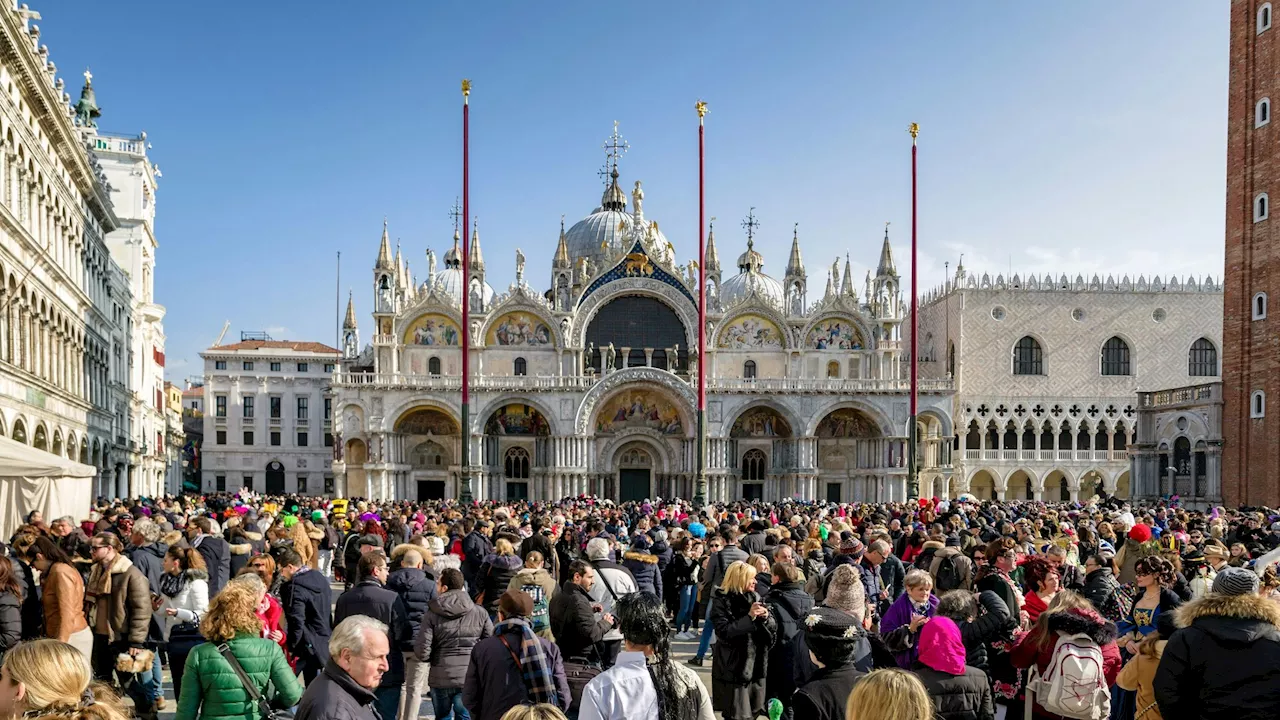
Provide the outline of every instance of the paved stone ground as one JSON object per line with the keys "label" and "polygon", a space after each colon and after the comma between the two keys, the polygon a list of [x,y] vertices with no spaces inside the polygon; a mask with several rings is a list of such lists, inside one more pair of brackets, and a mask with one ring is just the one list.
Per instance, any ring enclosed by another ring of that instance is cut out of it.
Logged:
{"label": "paved stone ground", "polygon": [[[167,706],[160,714],[161,720],[176,720],[176,702],[173,690],[171,675],[167,666],[163,672],[164,688]],[[698,645],[698,641],[677,641],[673,640],[671,644],[673,657],[679,662],[683,663],[695,655]],[[694,668],[710,693],[711,686],[711,653],[708,651],[703,668]],[[425,697],[422,705],[421,718],[434,718],[433,711],[429,697]],[[335,600],[344,588],[340,583],[333,586],[333,596]]]}

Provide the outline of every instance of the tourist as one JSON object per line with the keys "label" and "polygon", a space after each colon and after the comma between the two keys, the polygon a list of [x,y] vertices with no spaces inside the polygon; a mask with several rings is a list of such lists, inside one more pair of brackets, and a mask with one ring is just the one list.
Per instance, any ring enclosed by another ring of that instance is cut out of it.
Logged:
{"label": "tourist", "polygon": [[508,588],[511,582],[522,566],[521,560],[516,554],[513,544],[506,538],[500,538],[494,543],[493,550],[483,561],[476,575],[475,582],[479,592],[476,599],[490,614],[491,618],[496,615],[498,599]]}
{"label": "tourist", "polygon": [[[784,717],[794,717],[800,720],[839,720],[844,716],[846,698],[864,674],[857,664],[864,631],[860,617],[829,607],[813,607],[801,618],[800,631],[807,657],[814,667],[813,673],[795,690],[789,705],[790,715],[784,709]],[[855,586],[861,591],[861,582],[856,582]]]}
{"label": "tourist", "polygon": [[84,612],[85,596],[84,582],[80,573],[60,547],[47,537],[37,537],[26,551],[25,559],[41,574],[41,597],[43,609],[43,623],[45,631],[51,638],[68,643],[83,652],[86,659],[92,657],[93,635],[87,624]]}
{"label": "tourist", "polygon": [[932,702],[925,687],[915,674],[895,668],[872,671],[858,681],[845,704],[845,720],[932,720],[934,716]]}
{"label": "tourist", "polygon": [[739,561],[731,564],[725,572],[723,581],[713,597],[710,618],[716,633],[712,670],[714,707],[724,713],[724,720],[752,720],[765,710],[768,651],[777,638],[778,623],[755,591],[755,569],[745,562]]}
{"label": "tourist", "polygon": [[530,702],[555,704],[563,710],[570,706],[571,696],[559,650],[554,643],[533,634],[529,621],[534,606],[530,597],[522,592],[504,592],[499,598],[494,635],[478,642],[472,652],[463,688],[462,700],[473,720],[499,720],[506,711],[516,705]]}
{"label": "tourist", "polygon": [[1044,611],[1060,589],[1060,576],[1054,564],[1041,556],[1034,556],[1026,559],[1021,566],[1023,573],[1024,609],[1027,615],[1028,622],[1034,624],[1040,613]]}
{"label": "tourist", "polygon": [[790,717],[791,698],[795,691],[794,665],[795,638],[803,628],[802,622],[814,606],[813,598],[803,590],[803,573],[793,565],[775,561],[771,573],[771,589],[763,598],[778,626],[777,639],[769,650],[768,670],[766,680],[766,690],[768,697],[780,699],[784,707],[784,717]]}
{"label": "tourist", "polygon": [[240,585],[249,589],[256,599],[255,613],[263,625],[262,636],[278,644],[291,664],[296,670],[296,660],[288,649],[288,641],[283,625],[283,610],[278,600],[268,592],[260,577],[252,572],[243,572],[230,580],[230,584]]}
{"label": "tourist", "polygon": [[[380,717],[389,720],[398,716],[402,688],[405,678],[405,661],[404,652],[411,649],[412,638],[409,634],[406,607],[401,596],[384,586],[389,573],[387,557],[381,551],[368,553],[362,556],[357,566],[359,580],[354,587],[339,596],[334,607],[333,622],[339,624],[348,617],[359,615],[371,618],[387,626],[390,651],[387,668],[383,673],[379,685],[375,691],[375,709]],[[314,575],[324,578],[318,571],[312,571]]]}
{"label": "tourist", "polygon": [[231,662],[223,653],[224,646],[258,693],[276,708],[288,708],[298,703],[303,690],[277,644],[260,636],[261,624],[255,613],[256,597],[246,588],[232,583],[210,601],[208,612],[201,621],[200,630],[207,641],[194,647],[187,656],[176,717],[186,719],[230,720],[234,718],[257,717],[258,707]]}
{"label": "tourist", "polygon": [[1116,578],[1113,555],[1096,553],[1087,556],[1084,567],[1085,571],[1084,587],[1081,592],[1102,615],[1112,622],[1120,622],[1125,616],[1129,600],[1127,595]]}
{"label": "tourist", "polygon": [[1160,714],[1166,720],[1250,720],[1277,717],[1280,713],[1280,605],[1258,595],[1258,578],[1252,571],[1240,568],[1225,568],[1216,575],[1211,593],[1178,609],[1176,618],[1179,629],[1171,635],[1162,655],[1152,683]]}
{"label": "tourist", "polygon": [[[90,608],[91,628],[94,634],[92,659],[95,675],[106,682],[119,670],[122,675],[137,675],[136,679],[122,676],[121,681],[135,701],[136,711],[140,717],[153,717],[156,711],[154,695],[153,651],[146,648],[153,612],[150,589],[147,579],[122,553],[123,547],[118,536],[111,533],[99,533],[91,539],[92,556],[96,562],[86,586],[86,595]],[[117,658],[121,655],[129,655],[132,663],[124,670]]]}
{"label": "tourist", "polygon": [[21,643],[7,652],[0,667],[0,718],[15,720],[22,718],[42,718],[48,720],[129,720],[135,716],[107,685],[95,682],[88,658],[75,647],[54,639],[38,639]]}
{"label": "tourist", "polygon": [[658,565],[658,557],[650,552],[651,542],[648,536],[642,533],[637,533],[631,540],[630,548],[623,554],[623,562],[620,564],[630,572],[634,580],[638,591],[651,593],[660,598],[664,596],[661,571]]}
{"label": "tourist", "polygon": [[280,575],[285,581],[281,589],[281,603],[288,628],[288,650],[296,660],[296,667],[309,686],[325,667],[329,657],[328,647],[331,630],[332,607],[331,592],[327,579],[303,564],[301,558],[293,550],[286,550],[280,557]]}
{"label": "tourist", "polygon": [[738,547],[738,530],[730,526],[721,538],[708,540],[708,557],[702,572],[703,583],[700,592],[700,598],[706,607],[704,623],[697,652],[694,658],[688,661],[690,665],[701,666],[710,643],[713,627],[711,620],[711,610],[714,592],[720,587],[726,570],[732,563],[746,560],[750,556]]}
{"label": "tourist", "polygon": [[202,556],[194,549],[172,546],[166,551],[164,559],[164,573],[159,582],[161,602],[159,612],[164,619],[163,632],[175,696],[180,700],[182,677],[187,657],[193,647],[207,640],[201,634],[199,625],[209,606],[208,577]]}
{"label": "tourist", "polygon": [[585,688],[578,718],[582,720],[638,720],[651,718],[666,719],[713,720],[713,710],[707,689],[694,672],[674,661],[670,656],[667,621],[659,598],[649,593],[638,592],[623,596],[616,605],[620,630],[624,641],[624,651],[620,653],[614,666],[588,682]]}
{"label": "tourist", "polygon": [[907,571],[904,581],[905,592],[889,606],[880,624],[880,630],[886,645],[894,654],[898,667],[909,668],[914,663],[918,654],[918,643],[920,630],[936,613],[939,600],[933,593],[933,580],[927,572],[917,569]]}
{"label": "tourist", "polygon": [[1157,630],[1147,635],[1138,645],[1138,651],[1123,667],[1116,680],[1117,687],[1135,694],[1135,717],[1144,720],[1161,720],[1161,714],[1155,698],[1153,682],[1165,647],[1169,638],[1176,628],[1172,614],[1163,614],[1157,622]]}
{"label": "tourist", "polygon": [[469,517],[464,520],[463,525],[465,536],[462,540],[463,561],[462,570],[468,586],[473,596],[478,594],[484,589],[478,586],[477,578],[485,561],[495,550],[490,538],[493,526],[486,520],[482,519],[478,520]]}
{"label": "tourist", "polygon": [[0,658],[20,642],[22,635],[21,605],[23,598],[22,588],[14,571],[14,563],[8,558],[0,555]]}
{"label": "tourist", "polygon": [[918,658],[911,668],[921,679],[934,704],[934,715],[937,720],[993,720],[995,716],[992,694],[986,674],[981,670],[966,664],[966,652],[958,626],[947,617],[935,617],[925,624],[920,633]]}
{"label": "tourist", "polygon": [[546,703],[537,703],[539,704],[518,705],[510,709],[502,716],[501,720],[568,720],[566,714],[554,705]]}
{"label": "tourist", "polygon": [[230,545],[221,537],[213,534],[213,523],[208,517],[195,517],[190,520],[187,529],[187,535],[190,546],[196,549],[204,558],[207,571],[210,577],[209,584],[211,596],[217,594],[230,579]]}
{"label": "tourist", "polygon": [[697,635],[692,630],[697,593],[698,579],[701,568],[699,563],[704,545],[702,541],[687,536],[676,543],[678,547],[671,564],[671,579],[677,594],[678,606],[675,618],[676,640],[687,641],[697,639]]}
{"label": "tourist", "polygon": [[544,568],[544,557],[540,551],[533,550],[526,555],[524,565],[509,582],[506,590],[526,592],[534,602],[534,610],[530,621],[536,635],[555,641],[550,627],[548,605],[559,589],[553,578]]}
{"label": "tourist", "polygon": [[[402,545],[409,548],[400,555],[400,567],[390,572],[385,585],[386,589],[400,597],[405,607],[406,636],[410,641],[417,637],[423,615],[437,595],[437,581],[433,571],[429,576],[423,568],[424,559],[421,553],[430,551],[414,549],[414,546]],[[429,665],[418,660],[411,648],[405,648],[403,652],[404,680],[398,714],[399,720],[416,720],[420,711],[422,694],[428,691]]]}
{"label": "tourist", "polygon": [[[1116,644],[1116,626],[1104,618],[1080,595],[1071,591],[1061,591],[1056,595],[1048,608],[1038,616],[1037,621],[1010,652],[1010,659],[1014,666],[1021,669],[1029,669],[1034,665],[1041,674],[1045,673],[1053,657],[1058,637],[1082,634],[1088,636],[1101,650],[1104,664],[1103,672],[1107,686],[1113,686],[1122,666],[1121,654]],[[1057,716],[1047,713],[1037,699],[1033,711],[1034,717],[1049,720],[1057,720]]]}
{"label": "tourist", "polygon": [[966,654],[965,664],[987,672],[988,666],[988,646],[994,642],[1010,643],[1017,628],[1016,621],[1012,620],[1007,607],[995,592],[985,591],[976,594],[966,590],[953,590],[940,596],[936,612],[937,616],[948,618],[957,625]]}
{"label": "tourist", "polygon": [[[588,592],[594,604],[600,608],[599,613],[612,615],[613,606],[619,598],[636,590],[635,580],[625,568],[608,559],[609,553],[609,541],[603,537],[596,537],[589,541],[586,549],[588,561],[595,571],[595,581]],[[616,626],[606,633],[600,644],[601,651],[599,659],[603,670],[611,667],[622,646],[622,636]]]}
{"label": "tourist", "polygon": [[414,641],[414,653],[418,662],[429,666],[428,681],[436,720],[448,720],[451,714],[454,720],[469,720],[469,713],[463,705],[461,695],[472,650],[479,641],[492,635],[493,625],[486,612],[472,601],[465,589],[463,576],[458,569],[446,569],[441,575],[437,589],[437,597],[429,603],[427,611],[423,614]]}
{"label": "tourist", "polygon": [[388,667],[388,658],[392,650],[388,642],[388,627],[379,621],[355,614],[334,627],[324,653],[326,660],[323,670],[314,682],[310,682],[298,705],[295,720],[383,720],[374,709],[375,691]]}
{"label": "tourist", "polygon": [[1134,566],[1138,594],[1134,599],[1130,613],[1116,625],[1121,635],[1119,643],[1131,656],[1136,654],[1138,642],[1146,635],[1156,630],[1156,621],[1160,614],[1174,611],[1180,603],[1179,598],[1169,589],[1174,579],[1172,567],[1168,561],[1154,555],[1139,559]]}

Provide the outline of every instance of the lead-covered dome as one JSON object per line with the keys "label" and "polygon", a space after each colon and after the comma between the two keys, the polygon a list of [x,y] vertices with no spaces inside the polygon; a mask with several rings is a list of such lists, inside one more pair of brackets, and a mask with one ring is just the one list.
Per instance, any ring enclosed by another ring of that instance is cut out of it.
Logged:
{"label": "lead-covered dome", "polygon": [[763,256],[755,250],[753,240],[749,238],[746,252],[739,256],[738,262],[739,274],[724,281],[720,289],[721,303],[728,307],[753,293],[765,300],[781,306],[785,295],[782,285],[779,281],[762,272]]}
{"label": "lead-covered dome", "polygon": [[574,224],[565,234],[569,257],[575,264],[580,257],[589,259],[593,271],[598,272],[621,254],[630,251],[637,239],[642,239],[650,255],[662,262],[669,264],[674,262],[673,247],[655,223],[645,223],[641,206],[643,195],[638,183],[633,195],[634,213],[626,211],[626,198],[618,183],[618,173],[616,166],[611,172],[611,182],[603,195],[601,205],[585,218]]}

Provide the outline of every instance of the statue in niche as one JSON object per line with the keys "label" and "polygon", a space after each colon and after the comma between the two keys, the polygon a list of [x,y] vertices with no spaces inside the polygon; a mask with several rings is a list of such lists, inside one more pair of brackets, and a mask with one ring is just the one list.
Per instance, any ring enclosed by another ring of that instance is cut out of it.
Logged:
{"label": "statue in niche", "polygon": [[605,350],[606,355],[604,363],[605,373],[611,372],[614,368],[615,358],[615,349],[613,344],[611,341]]}
{"label": "statue in niche", "polygon": [[677,343],[670,348],[667,352],[667,369],[673,372],[678,368],[679,354],[679,344]]}
{"label": "statue in niche", "polygon": [[798,287],[792,289],[790,314],[798,316],[803,314],[804,311],[802,295]]}
{"label": "statue in niche", "polygon": [[569,289],[567,283],[562,279],[557,289],[557,306],[559,310],[568,312],[570,303]]}
{"label": "statue in niche", "polygon": [[471,288],[470,303],[470,307],[474,310],[478,312],[482,311],[482,292],[478,282],[473,282]]}
{"label": "statue in niche", "polygon": [[589,342],[588,347],[583,359],[583,371],[589,373],[594,372],[594,368],[592,367],[592,363],[594,352],[594,342]]}

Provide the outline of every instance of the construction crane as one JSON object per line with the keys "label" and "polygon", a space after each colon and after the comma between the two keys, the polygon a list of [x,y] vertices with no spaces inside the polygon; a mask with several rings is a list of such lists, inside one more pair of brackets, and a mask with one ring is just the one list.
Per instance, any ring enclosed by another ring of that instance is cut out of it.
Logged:
{"label": "construction crane", "polygon": [[230,326],[230,322],[228,319],[224,324],[224,325],[218,337],[213,344],[214,347],[221,345],[223,339]]}

